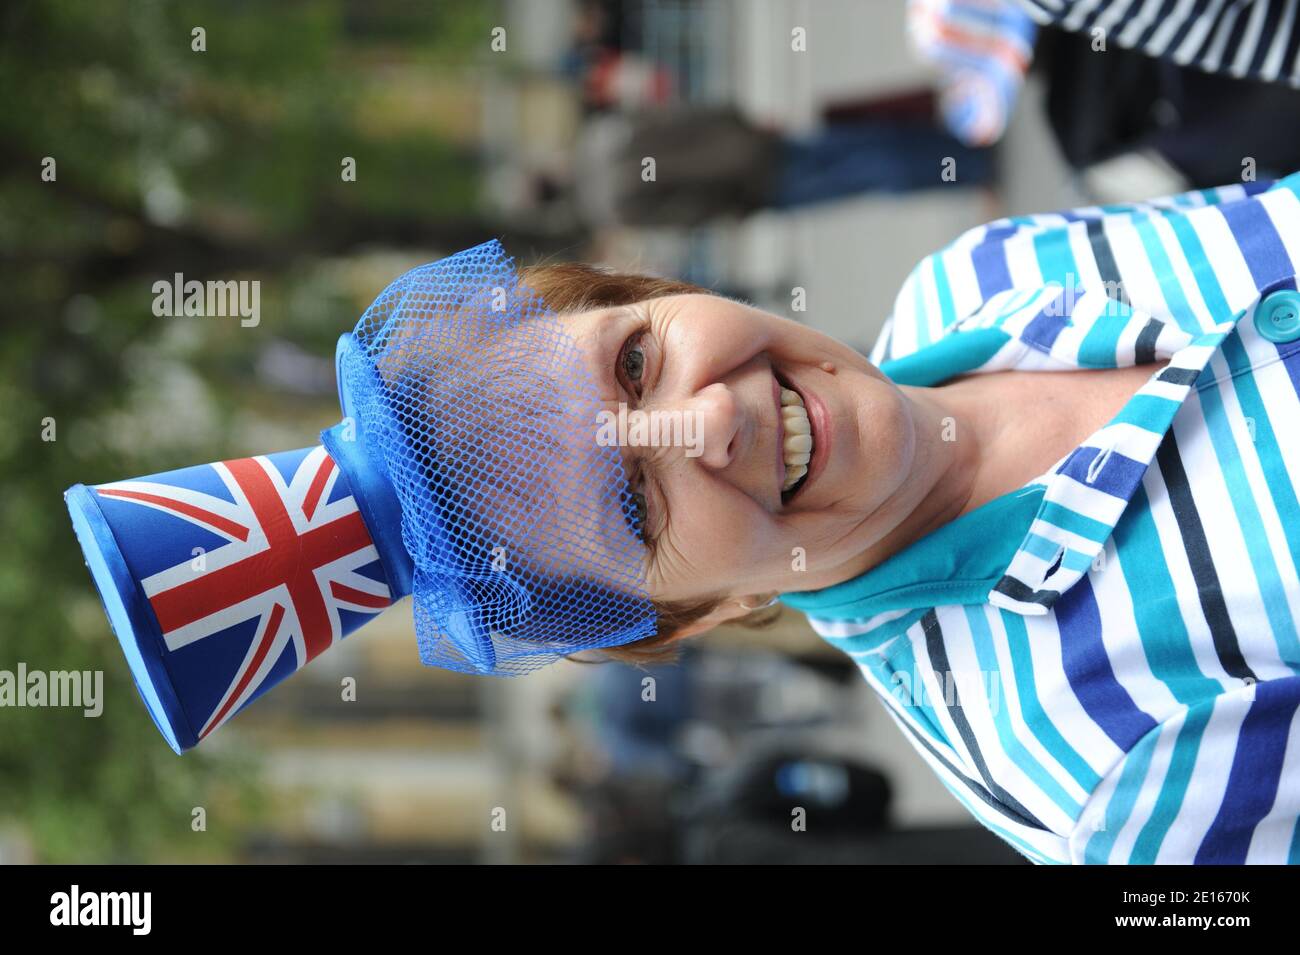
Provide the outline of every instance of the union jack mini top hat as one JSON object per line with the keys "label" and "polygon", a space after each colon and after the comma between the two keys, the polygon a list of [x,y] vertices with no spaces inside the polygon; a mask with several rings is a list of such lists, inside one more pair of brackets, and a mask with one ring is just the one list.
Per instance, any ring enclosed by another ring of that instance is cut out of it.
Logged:
{"label": "union jack mini top hat", "polygon": [[657,616],[642,582],[646,551],[619,449],[596,441],[600,397],[596,375],[558,317],[521,280],[499,242],[492,241],[403,274],[384,290],[338,346],[336,361],[343,421],[320,434],[322,445],[91,486],[76,484],[65,495],[79,543],[140,693],[159,730],[178,753],[194,746],[253,700],[400,598],[410,595],[422,663],[475,674],[520,675],[577,651],[623,644],[654,634]]}

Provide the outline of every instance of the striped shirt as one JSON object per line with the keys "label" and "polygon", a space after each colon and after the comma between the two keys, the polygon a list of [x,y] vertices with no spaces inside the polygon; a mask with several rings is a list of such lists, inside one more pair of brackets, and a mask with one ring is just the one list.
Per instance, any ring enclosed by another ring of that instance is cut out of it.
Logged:
{"label": "striped shirt", "polygon": [[1180,65],[1235,76],[1300,85],[1300,0],[1018,0],[1035,21],[1083,34],[1155,57],[1167,58]]}
{"label": "striped shirt", "polygon": [[1152,376],[1113,419],[1037,479],[958,518],[849,582],[780,598],[808,615],[814,630],[852,657],[912,746],[978,820],[1037,863],[1300,863],[1300,301],[1295,278],[1300,256],[1299,172],[1275,183],[1247,183],[1134,204],[1005,219],[971,230],[912,270],[871,357],[895,383],[932,387],[961,374],[1006,370],[1045,371],[1155,364]]}

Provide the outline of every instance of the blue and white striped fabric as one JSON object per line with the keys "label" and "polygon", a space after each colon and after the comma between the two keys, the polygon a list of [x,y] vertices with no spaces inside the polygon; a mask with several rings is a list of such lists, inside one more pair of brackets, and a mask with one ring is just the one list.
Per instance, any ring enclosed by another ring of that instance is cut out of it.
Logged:
{"label": "blue and white striped fabric", "polygon": [[900,385],[935,386],[957,375],[1011,369],[1046,372],[1152,363],[1153,375],[1114,419],[1036,480],[963,516],[851,581],[781,598],[807,614],[815,630],[854,658],[899,727],[952,793],[985,825],[1038,863],[1300,863],[1300,327],[1296,275],[1300,257],[1300,173],[1274,183],[1234,185],[1144,203],[1000,220],[970,231],[919,264],[906,281],[871,358]]}
{"label": "blue and white striped fabric", "polygon": [[1018,0],[1036,22],[1094,36],[1104,36],[1107,42],[1210,72],[1300,85],[1300,0]]}

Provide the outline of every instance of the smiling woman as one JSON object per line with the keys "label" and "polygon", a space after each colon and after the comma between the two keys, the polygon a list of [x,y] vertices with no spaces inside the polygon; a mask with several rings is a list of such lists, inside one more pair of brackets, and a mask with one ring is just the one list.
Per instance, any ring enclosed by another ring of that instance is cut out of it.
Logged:
{"label": "smiling woman", "polygon": [[[944,389],[897,387],[863,356],[818,331],[684,283],[571,263],[523,269],[522,278],[559,315],[584,352],[607,405],[697,422],[703,446],[692,449],[673,442],[623,442],[622,452],[651,558],[646,582],[660,614],[657,634],[601,653],[609,658],[640,662],[670,660],[677,642],[728,621],[757,627],[772,623],[780,613],[760,606],[768,595],[836,584],[873,566],[929,528],[1035,476],[1108,419],[1151,373],[1143,368],[1084,373],[1080,388],[1059,389],[1041,376],[1010,374],[970,376]],[[1028,401],[1040,409],[1039,429],[1010,427],[1002,411]],[[957,427],[971,436],[955,442],[945,435]]]}
{"label": "smiling woman", "polygon": [[[624,449],[645,501],[653,542],[647,586],[656,601],[701,601],[691,619],[662,623],[657,635],[604,652],[627,659],[746,615],[768,592],[807,614],[815,630],[852,657],[918,753],[979,820],[1035,862],[1300,862],[1300,440],[1290,423],[1300,418],[1300,298],[1295,289],[1300,230],[1300,174],[1275,183],[1247,183],[1136,204],[995,222],[964,235],[914,269],[869,360],[813,329],[718,296],[585,269],[540,273],[602,384],[602,400],[699,415],[703,452],[691,459],[675,448]],[[578,280],[621,293],[589,299]]]}

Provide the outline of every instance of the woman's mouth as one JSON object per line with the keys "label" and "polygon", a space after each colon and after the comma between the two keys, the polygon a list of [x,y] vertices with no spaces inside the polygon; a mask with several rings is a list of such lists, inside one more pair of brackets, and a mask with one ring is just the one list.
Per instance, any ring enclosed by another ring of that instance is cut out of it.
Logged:
{"label": "woman's mouth", "polygon": [[773,369],[782,421],[778,431],[782,441],[782,457],[785,473],[780,497],[783,505],[788,505],[808,486],[815,481],[824,469],[832,438],[829,412],[825,404],[815,392],[796,384],[794,378],[783,371]]}
{"label": "woman's mouth", "polygon": [[783,459],[786,469],[782,493],[785,498],[792,497],[797,488],[806,476],[814,445],[810,419],[802,398],[797,392],[783,386],[780,390],[781,411],[783,428]]}

